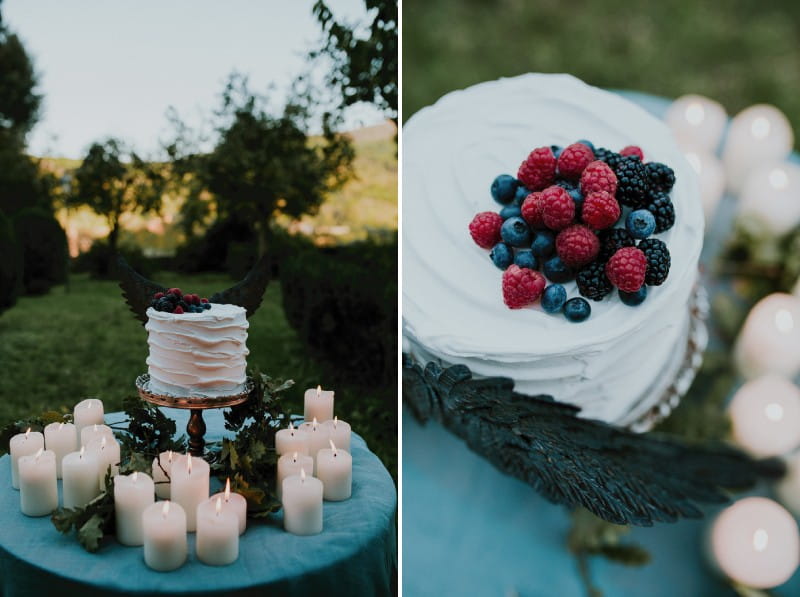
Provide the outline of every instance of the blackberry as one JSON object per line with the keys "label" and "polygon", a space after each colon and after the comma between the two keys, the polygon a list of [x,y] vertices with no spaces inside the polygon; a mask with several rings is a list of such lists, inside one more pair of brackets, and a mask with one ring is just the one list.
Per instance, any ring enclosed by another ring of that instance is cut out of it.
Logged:
{"label": "blackberry", "polygon": [[607,261],[619,248],[635,246],[635,240],[626,229],[622,228],[605,229],[599,233],[600,245],[600,249],[598,257],[598,261]]}
{"label": "blackberry", "polygon": [[667,279],[669,272],[671,263],[671,259],[669,251],[666,245],[662,240],[653,238],[643,240],[639,243],[638,248],[643,251],[647,259],[647,266],[645,280],[645,284],[652,286],[659,286]]}
{"label": "blackberry", "polygon": [[656,162],[650,162],[645,165],[649,185],[652,190],[667,193],[673,188],[675,181],[675,175],[673,170],[668,166],[662,163]]}
{"label": "blackberry", "polygon": [[617,177],[618,185],[616,197],[620,204],[637,209],[644,207],[647,199],[648,185],[647,173],[644,166],[637,156],[623,156],[619,160],[615,167],[610,164]]}
{"label": "blackberry", "polygon": [[156,311],[169,312],[173,312],[175,304],[167,297],[159,298],[155,307]]}
{"label": "blackberry", "polygon": [[576,278],[577,287],[581,295],[589,299],[596,301],[600,301],[611,292],[613,288],[605,273],[605,262],[599,261],[595,261],[583,268],[578,274]]}
{"label": "blackberry", "polygon": [[617,153],[602,147],[594,148],[594,152],[596,160],[602,161],[611,167],[613,170],[623,156]]}
{"label": "blackberry", "polygon": [[669,196],[663,192],[650,193],[648,205],[645,208],[652,213],[656,221],[655,233],[660,233],[672,228],[675,222],[675,213],[674,206]]}

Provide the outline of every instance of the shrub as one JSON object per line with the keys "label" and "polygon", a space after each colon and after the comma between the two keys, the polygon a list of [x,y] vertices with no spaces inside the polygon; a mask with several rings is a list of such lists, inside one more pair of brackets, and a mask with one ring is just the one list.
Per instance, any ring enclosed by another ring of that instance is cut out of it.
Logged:
{"label": "shrub", "polygon": [[[94,279],[116,279],[116,256],[106,241],[95,241],[88,251],[80,254],[72,263],[72,270],[76,272],[87,273]],[[140,274],[146,277],[151,277],[157,269],[138,247],[120,247],[119,252],[126,260],[130,266]]]}
{"label": "shrub", "polygon": [[12,219],[15,234],[22,250],[23,264],[23,286],[26,294],[41,294],[47,292],[53,285],[65,282],[67,277],[68,251],[66,235],[58,222],[52,215],[42,208],[26,208],[16,213]]}
{"label": "shrub", "polygon": [[204,236],[191,239],[178,249],[175,259],[175,266],[179,271],[190,273],[205,271],[226,271],[229,264],[229,258],[233,262],[241,258],[241,254],[237,256],[228,254],[233,244],[248,244],[255,247],[255,238],[251,225],[234,218],[229,218],[217,222],[210,227]]}
{"label": "shrub", "polygon": [[11,221],[0,210],[0,313],[14,305],[22,287],[22,271],[23,265],[21,252],[15,236]]}

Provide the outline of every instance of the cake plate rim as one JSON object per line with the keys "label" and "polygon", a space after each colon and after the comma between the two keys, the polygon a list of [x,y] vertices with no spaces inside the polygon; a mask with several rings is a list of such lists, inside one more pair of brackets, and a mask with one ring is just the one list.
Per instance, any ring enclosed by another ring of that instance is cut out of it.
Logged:
{"label": "cake plate rim", "polygon": [[150,387],[150,376],[148,372],[137,376],[135,383],[140,398],[152,404],[160,406],[183,409],[216,409],[239,405],[247,400],[255,385],[252,377],[247,377],[241,391],[235,393],[218,396],[179,396],[174,394],[162,392],[154,392]]}

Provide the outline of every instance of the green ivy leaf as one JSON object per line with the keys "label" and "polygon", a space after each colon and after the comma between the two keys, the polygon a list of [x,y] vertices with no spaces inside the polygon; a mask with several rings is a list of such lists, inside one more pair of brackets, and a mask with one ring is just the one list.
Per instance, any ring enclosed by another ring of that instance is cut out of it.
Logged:
{"label": "green ivy leaf", "polygon": [[93,553],[98,550],[104,534],[103,529],[105,521],[102,516],[98,514],[93,514],[80,528],[78,532],[78,541],[86,550]]}

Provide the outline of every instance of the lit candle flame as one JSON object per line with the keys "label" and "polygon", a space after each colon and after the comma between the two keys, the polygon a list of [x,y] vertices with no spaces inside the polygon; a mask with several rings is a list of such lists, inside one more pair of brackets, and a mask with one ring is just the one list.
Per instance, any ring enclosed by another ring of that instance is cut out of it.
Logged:
{"label": "lit candle flame", "polygon": [[187,455],[187,473],[190,474],[191,474],[192,470],[192,457],[191,455]]}
{"label": "lit candle flame", "polygon": [[301,479],[301,481],[303,484],[306,478],[306,474],[304,468],[301,467],[300,475]]}
{"label": "lit candle flame", "polygon": [[293,435],[293,433],[294,427],[292,422],[290,419],[289,423],[288,428],[292,435]]}
{"label": "lit candle flame", "polygon": [[39,448],[35,456],[35,460],[38,461],[39,457],[41,456],[43,452],[43,448]]}
{"label": "lit candle flame", "polygon": [[168,457],[168,462],[171,463],[173,459],[173,451],[171,450],[169,450],[167,455]]}
{"label": "lit candle flame", "polygon": [[31,430],[30,426],[26,431],[25,433],[26,439],[27,440],[31,431]]}
{"label": "lit candle flame", "polygon": [[297,461],[298,456],[298,452],[294,452],[293,457],[293,462],[296,463]]}
{"label": "lit candle flame", "polygon": [[216,515],[218,516],[221,510],[222,505],[221,503],[222,501],[220,497],[218,497],[216,501],[216,507],[215,505]]}
{"label": "lit candle flame", "polygon": [[317,398],[320,398],[321,396],[321,387],[322,386],[318,385],[317,390]]}
{"label": "lit candle flame", "polygon": [[759,116],[752,121],[751,128],[751,132],[754,137],[758,139],[764,139],[769,135],[771,126],[769,120],[763,116]]}
{"label": "lit candle flame", "polygon": [[315,417],[313,418],[312,427],[313,431],[316,431],[318,425],[317,418]]}
{"label": "lit candle flame", "polygon": [[93,427],[94,432],[96,432],[98,427],[97,424],[94,424]]}
{"label": "lit candle flame", "polygon": [[703,121],[705,116],[703,104],[697,102],[692,102],[687,107],[685,113],[686,119],[688,123],[694,126],[699,126]]}
{"label": "lit candle flame", "polygon": [[162,515],[165,519],[170,509],[170,500],[165,500],[162,509]]}
{"label": "lit candle flame", "polygon": [[768,419],[772,421],[778,421],[782,420],[784,412],[782,405],[775,403],[769,403],[765,408],[765,414]]}
{"label": "lit candle flame", "polygon": [[84,455],[85,451],[85,447],[83,446],[82,445],[80,450],[79,457],[81,459],[82,459]]}
{"label": "lit candle flame", "polygon": [[757,552],[761,552],[765,551],[768,545],[769,536],[766,530],[761,527],[754,532],[753,537],[753,544],[754,548]]}
{"label": "lit candle flame", "polygon": [[775,324],[778,330],[783,333],[787,333],[793,330],[794,324],[792,313],[786,309],[779,309],[775,315]]}
{"label": "lit candle flame", "polygon": [[333,423],[334,429],[336,429],[338,425],[338,415],[334,417]]}
{"label": "lit candle flame", "polygon": [[106,446],[106,437],[104,434],[101,440],[101,450],[104,450]]}
{"label": "lit candle flame", "polygon": [[132,476],[132,482],[135,483],[137,482],[138,476],[138,471],[135,471]]}
{"label": "lit candle flame", "polygon": [[230,478],[227,478],[226,483],[225,492],[224,490],[225,501],[228,502],[230,498],[231,489],[230,488]]}
{"label": "lit candle flame", "polygon": [[335,445],[331,438],[329,441],[332,451],[334,457],[338,456],[337,455],[337,450]]}

